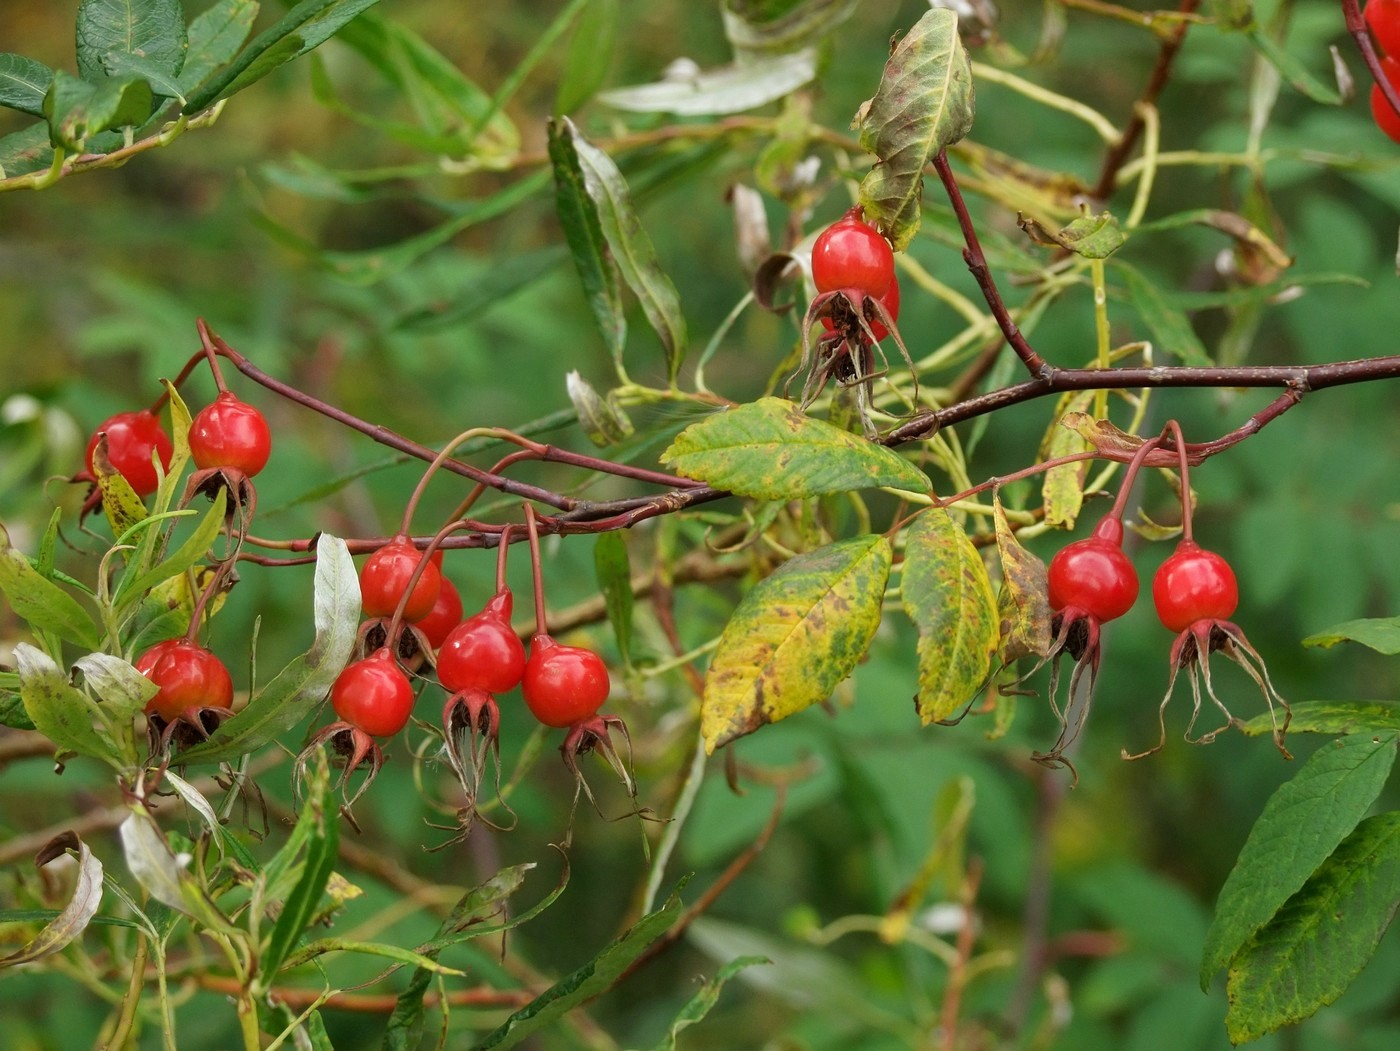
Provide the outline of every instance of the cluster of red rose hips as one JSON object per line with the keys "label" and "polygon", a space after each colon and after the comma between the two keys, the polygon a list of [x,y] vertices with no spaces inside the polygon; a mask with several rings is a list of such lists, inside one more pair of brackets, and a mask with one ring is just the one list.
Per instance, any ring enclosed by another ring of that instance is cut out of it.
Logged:
{"label": "cluster of red rose hips", "polygon": [[[1363,11],[1364,17],[1372,35],[1381,52],[1381,72],[1391,85],[1400,91],[1400,0],[1368,0]],[[1396,142],[1400,142],[1400,117],[1390,105],[1378,84],[1373,84],[1370,93],[1370,105],[1374,119],[1383,133]]]}
{"label": "cluster of red rose hips", "polygon": [[[1139,465],[1170,433],[1178,453],[1182,498],[1182,537],[1172,555],[1156,571],[1151,592],[1160,622],[1177,636],[1171,650],[1168,689],[1158,710],[1161,736],[1157,745],[1140,753],[1123,752],[1124,759],[1138,759],[1162,749],[1166,739],[1165,714],[1179,671],[1189,671],[1195,705],[1185,738],[1194,743],[1210,743],[1221,731],[1239,723],[1213,690],[1208,659],[1216,651],[1241,666],[1260,688],[1273,716],[1275,700],[1284,711],[1283,722],[1274,721],[1274,743],[1288,757],[1283,741],[1291,713],[1288,705],[1273,687],[1261,658],[1238,627],[1229,620],[1239,604],[1237,577],[1224,557],[1200,547],[1192,538],[1191,505],[1186,449],[1179,426],[1172,421],[1162,435],[1143,444],[1130,465],[1115,505],[1088,537],[1065,546],[1053,558],[1048,569],[1048,596],[1053,615],[1054,640],[1046,660],[1053,660],[1050,701],[1061,726],[1060,736],[1052,750],[1034,756],[1045,763],[1069,765],[1063,754],[1082,728],[1100,661],[1100,627],[1128,612],[1139,596],[1137,572],[1123,550],[1122,511]],[[1191,736],[1202,706],[1202,685],[1206,695],[1228,720],[1223,726],[1195,738]],[[1064,710],[1056,702],[1059,657],[1067,651],[1076,661]],[[1079,696],[1081,681],[1087,673],[1084,696]]]}
{"label": "cluster of red rose hips", "polygon": [[[297,760],[298,777],[311,750],[329,742],[345,759],[342,788],[356,769],[368,768],[356,791],[346,799],[346,811],[379,771],[383,757],[376,740],[395,736],[408,724],[419,692],[413,678],[425,661],[448,694],[442,712],[445,756],[466,791],[468,806],[459,812],[464,830],[476,812],[476,792],[489,755],[498,757],[499,712],[496,697],[520,685],[526,705],[542,725],[569,730],[561,752],[585,791],[576,756],[596,748],[634,791],[627,765],[610,740],[610,731],[627,732],[620,719],[598,714],[611,689],[603,659],[588,649],[560,644],[544,630],[542,611],[528,652],[511,624],[513,597],[503,580],[511,527],[499,534],[498,590],[479,612],[465,618],[460,592],[442,571],[443,550],[421,551],[404,530],[370,554],[358,574],[365,621],[359,633],[358,656],[337,677],[328,696],[337,719],[317,732]],[[233,557],[220,566],[198,602],[187,635],[152,645],[136,658],[135,667],[159,688],[145,708],[163,761],[172,743],[207,737],[232,711],[234,684],[225,663],[197,641],[205,605]],[[185,497],[222,485],[247,515],[255,497],[249,480],[266,466],[271,450],[270,430],[262,413],[227,390],[211,358],[220,393],[193,418],[187,439],[195,466]],[[173,443],[152,409],[117,414],[99,425],[87,448],[87,471],[78,478],[94,482],[120,476],[139,498],[155,492],[173,456]],[[533,518],[527,514],[535,571],[539,571]]]}

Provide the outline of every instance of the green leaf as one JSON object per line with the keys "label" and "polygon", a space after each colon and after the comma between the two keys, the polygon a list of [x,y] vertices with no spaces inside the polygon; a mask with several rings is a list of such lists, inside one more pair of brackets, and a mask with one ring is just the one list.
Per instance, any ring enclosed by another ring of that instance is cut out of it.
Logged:
{"label": "green leaf", "polygon": [[459,327],[471,321],[509,297],[533,285],[552,272],[568,255],[564,246],[552,245],[546,247],[494,259],[489,269],[450,299],[426,309],[415,310],[394,320],[390,326],[393,330],[417,333],[435,332]]}
{"label": "green leaf", "polygon": [[16,673],[0,672],[0,726],[23,730],[34,730],[35,727],[26,710],[19,692],[19,677]]}
{"label": "green leaf", "polygon": [[[1072,528],[1082,507],[1088,460],[1058,465],[1047,471],[1042,486],[1046,525],[1059,528]],[[1040,460],[1049,460],[1089,451],[1093,447],[1084,435],[1068,424],[1075,414],[1084,412],[1092,407],[1095,396],[1093,391],[1069,392],[1061,397],[1056,407],[1054,418],[1041,443],[1039,454]]]}
{"label": "green leaf", "polygon": [[516,1012],[474,1047],[473,1051],[503,1051],[518,1044],[532,1034],[545,1028],[579,1005],[605,992],[647,948],[654,941],[669,929],[679,917],[681,905],[678,887],[660,909],[644,917],[617,938],[592,960],[560,981],[528,1005]]}
{"label": "green leaf", "polygon": [[700,72],[686,79],[669,79],[653,83],[609,90],[600,94],[598,99],[615,108],[635,112],[673,114],[679,116],[717,116],[744,112],[780,100],[815,79],[817,64],[816,50],[810,48],[795,52],[763,56],[750,61]]}
{"label": "green leaf", "polygon": [[723,631],[707,676],[701,707],[701,731],[708,751],[827,699],[836,685],[850,675],[864,655],[879,624],[885,588],[892,560],[891,543],[882,536],[867,535],[837,542],[790,559],[746,594]]}
{"label": "green leaf", "polygon": [[567,115],[581,107],[593,97],[607,77],[615,49],[619,16],[619,0],[593,0],[579,16],[571,38],[554,104],[554,112]]}
{"label": "green leaf", "polygon": [[43,102],[53,78],[53,71],[42,63],[22,55],[10,53],[0,53],[0,105],[38,117],[43,117]]}
{"label": "green leaf", "polygon": [[302,0],[281,19],[255,38],[230,64],[191,93],[185,108],[191,112],[201,110],[218,100],[233,95],[266,76],[281,65],[313,50],[336,33],[344,25],[376,4],[379,0]]}
{"label": "green leaf", "polygon": [[182,94],[186,94],[203,83],[214,71],[233,58],[250,33],[260,7],[258,0],[220,0],[190,22],[188,33],[188,51],[178,81]]}
{"label": "green leaf", "polygon": [[1385,655],[1400,655],[1400,618],[1377,618],[1347,621],[1311,635],[1302,640],[1304,646],[1328,648],[1347,641],[1356,642]]}
{"label": "green leaf", "polygon": [[[527,863],[500,870],[487,882],[471,890],[458,901],[449,916],[443,921],[433,942],[418,949],[425,956],[436,961],[438,952],[448,944],[459,940],[474,927],[503,910],[505,901],[523,884],[526,873],[535,866]],[[420,1046],[424,1014],[423,999],[432,981],[432,972],[425,968],[417,968],[411,977],[407,987],[399,996],[386,1028],[383,1044],[384,1051],[412,1051]]]}
{"label": "green leaf", "polygon": [[1361,823],[1235,959],[1229,971],[1227,1029],[1231,1042],[1237,1045],[1305,1019],[1340,996],[1370,960],[1400,905],[1400,811],[1372,816]]}
{"label": "green leaf", "polygon": [[351,657],[360,613],[360,599],[357,572],[344,541],[323,533],[317,543],[314,616],[316,635],[310,650],[293,660],[266,686],[252,697],[245,708],[221,724],[207,740],[179,753],[180,763],[223,763],[258,749],[290,732],[328,693],[331,686]]}
{"label": "green leaf", "polygon": [[[1382,701],[1368,702],[1313,701],[1294,703],[1291,707],[1290,733],[1308,732],[1332,735],[1340,735],[1400,729],[1400,704]],[[1244,722],[1240,728],[1246,734],[1257,736],[1274,733],[1273,717],[1268,712]]]}
{"label": "green leaf", "polygon": [[211,835],[225,854],[230,855],[246,872],[255,874],[261,871],[262,866],[227,824],[220,819],[210,803],[195,786],[168,768],[164,775],[163,783],[171,788],[191,810],[198,814]]}
{"label": "green leaf", "polygon": [[660,338],[666,358],[668,379],[674,382],[686,349],[686,328],[675,287],[660,265],[653,246],[635,211],[626,181],[610,157],[583,138],[568,118],[559,121],[557,137],[568,140],[577,158],[585,189],[597,212],[597,217],[610,252],[623,278],[637,297],[650,324]]}
{"label": "green leaf", "polygon": [[74,598],[36,570],[24,554],[11,546],[7,530],[0,523],[0,588],[14,613],[36,632],[53,634],[88,650],[97,649],[100,638],[100,632],[92,617]]}
{"label": "green leaf", "polygon": [[158,691],[158,687],[128,662],[118,657],[103,653],[93,653],[80,658],[73,666],[83,674],[83,683],[88,693],[99,703],[108,725],[116,727],[129,723],[136,715],[144,710],[146,704]]}
{"label": "green leaf", "polygon": [[306,790],[297,824],[302,833],[301,840],[306,845],[300,880],[285,901],[259,962],[260,973],[264,986],[270,986],[298,940],[316,917],[321,899],[333,870],[338,850],[338,813],[333,806],[329,807],[329,768],[322,749],[315,752],[318,761],[309,765],[308,774],[303,780]]}
{"label": "green leaf", "polygon": [[183,93],[177,79],[164,73],[159,64],[138,54],[114,51],[103,56],[103,66],[109,76],[121,80],[142,80],[151,88],[153,95],[159,98],[183,100]]}
{"label": "green leaf", "polygon": [[114,605],[119,609],[132,602],[138,601],[149,591],[164,581],[183,573],[206,557],[212,544],[224,527],[227,498],[227,490],[219,488],[211,507],[195,530],[175,552],[144,573],[130,580],[123,579],[114,596]]}
{"label": "green leaf", "polygon": [[47,123],[39,123],[0,138],[0,178],[14,177],[49,168],[53,164],[54,152],[50,139]]}
{"label": "green leaf", "polygon": [[60,750],[100,759],[117,768],[122,766],[119,748],[96,729],[92,702],[70,684],[64,671],[44,653],[26,643],[19,643],[14,654],[20,677],[21,696],[27,713],[35,728],[51,740]]}
{"label": "green leaf", "polygon": [[966,136],[974,120],[974,94],[969,60],[958,33],[957,15],[945,8],[929,10],[901,40],[887,60],[876,95],[863,104],[855,122],[862,146],[880,161],[861,182],[859,200],[866,216],[889,237],[897,251],[906,248],[917,232],[920,221],[924,169],[937,153]]}
{"label": "green leaf", "polygon": [[906,535],[901,592],[904,609],[918,629],[919,690],[914,703],[924,725],[950,718],[977,693],[988,677],[999,640],[999,617],[996,601],[984,563],[970,540],[945,507],[932,507],[922,513]]}
{"label": "green leaf", "polygon": [[1249,835],[1233,870],[1222,888],[1203,952],[1200,979],[1204,990],[1215,973],[1235,959],[1240,950],[1298,890],[1355,827],[1382,790],[1394,762],[1399,733],[1378,734],[1355,734],[1325,745],[1309,759],[1296,776],[1273,793]]}
{"label": "green leaf", "polygon": [[630,561],[626,542],[619,531],[600,534],[594,546],[594,567],[599,590],[605,600],[608,617],[613,629],[624,665],[630,666],[634,600],[631,581]]}
{"label": "green leaf", "polygon": [[55,74],[44,101],[44,115],[48,121],[51,145],[77,151],[85,149],[91,138],[102,131],[143,124],[152,113],[153,95],[150,85],[140,78],[115,79],[103,78],[98,84],[80,80],[59,69]]}
{"label": "green leaf", "polygon": [[609,398],[603,398],[581,375],[576,369],[566,374],[566,388],[574,408],[578,424],[590,441],[602,449],[623,442],[634,433],[634,427],[626,413]]}
{"label": "green leaf", "polygon": [[1058,231],[1051,231],[1033,218],[1018,214],[1018,224],[1036,244],[1055,245],[1089,259],[1104,259],[1111,255],[1127,241],[1127,235],[1120,229],[1117,219],[1110,213],[1105,211],[1096,216],[1085,215],[1075,219],[1069,225]]}
{"label": "green leaf", "polygon": [[1336,89],[1323,83],[1314,76],[1301,61],[1289,52],[1266,31],[1253,27],[1246,31],[1251,43],[1267,61],[1271,63],[1291,86],[1313,101],[1330,106],[1341,106],[1344,100]]}
{"label": "green leaf", "polygon": [[683,1030],[701,1021],[716,1004],[725,983],[750,966],[772,963],[764,956],[743,956],[730,961],[720,968],[714,977],[705,981],[700,989],[682,1009],[673,1021],[666,1038],[656,1045],[653,1051],[676,1051],[678,1034]]}
{"label": "green leaf", "polygon": [[18,950],[0,958],[0,969],[40,960],[60,951],[79,937],[94,918],[101,902],[103,886],[103,865],[76,835],[70,832],[63,834],[43,849],[36,863],[41,866],[58,857],[67,855],[67,847],[77,853],[77,870],[72,897],[66,906],[33,938]]}
{"label": "green leaf", "polygon": [[190,858],[186,855],[176,856],[150,814],[138,804],[133,804],[131,812],[122,823],[119,830],[128,869],[136,880],[153,898],[177,912],[191,917],[211,931],[224,935],[237,937],[239,933],[208,896],[200,883],[187,869]]}
{"label": "green leaf", "polygon": [[766,5],[760,6],[745,0],[725,0],[722,11],[725,33],[741,61],[765,55],[792,53],[815,45],[843,23],[854,13],[859,0],[810,0],[788,5],[786,10],[772,11]]}
{"label": "green leaf", "polygon": [[1129,301],[1148,328],[1159,349],[1178,358],[1187,365],[1206,366],[1214,364],[1185,314],[1170,304],[1158,288],[1138,271],[1122,263],[1116,263],[1117,267],[1124,277]]}
{"label": "green leaf", "polygon": [[110,55],[125,54],[142,58],[162,74],[173,77],[179,74],[184,62],[187,45],[186,27],[180,0],[81,0],[76,17],[76,48],[78,69],[83,79],[96,83],[112,72],[106,67]]}
{"label": "green leaf", "polygon": [[556,207],[587,301],[605,345],[618,370],[622,369],[626,330],[620,272],[602,228],[597,206],[589,195],[570,126],[552,120],[549,125],[549,150],[556,191]]}
{"label": "green leaf", "polygon": [[930,481],[919,469],[892,450],[805,415],[794,403],[770,396],[711,416],[683,430],[660,459],[682,475],[745,496],[768,500],[789,500],[866,488],[889,487],[927,494]]}
{"label": "green leaf", "polygon": [[342,952],[385,958],[400,964],[423,968],[437,974],[460,976],[466,972],[442,964],[419,953],[388,944],[362,942],[339,938],[325,938],[309,943],[286,960],[285,968],[290,971],[302,966],[320,956],[331,953]]}

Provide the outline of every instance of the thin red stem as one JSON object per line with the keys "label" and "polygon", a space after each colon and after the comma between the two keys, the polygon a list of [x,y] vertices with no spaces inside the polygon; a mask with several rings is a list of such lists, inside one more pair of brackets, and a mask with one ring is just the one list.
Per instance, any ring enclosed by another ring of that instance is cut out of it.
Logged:
{"label": "thin red stem", "polygon": [[1396,88],[1384,74],[1379,56],[1369,35],[1358,0],[1340,0],[1347,30],[1355,41],[1374,83],[1380,88],[1382,94],[1396,115],[1400,117],[1400,89]]}
{"label": "thin red stem", "polygon": [[496,589],[498,594],[506,590],[507,586],[507,563],[509,548],[511,541],[510,536],[513,526],[508,524],[500,533],[498,543],[496,581]]}
{"label": "thin red stem", "polygon": [[525,522],[528,536],[532,573],[537,635],[547,635],[547,622],[546,618],[542,566],[536,517],[533,506],[527,503],[525,507]]}
{"label": "thin red stem", "polygon": [[1129,462],[1119,491],[1112,508],[1107,517],[1115,520],[1121,523],[1130,491],[1136,479],[1137,474],[1150,453],[1161,444],[1161,435],[1146,440],[1138,448]]}
{"label": "thin red stem", "polygon": [[1182,538],[1189,543],[1192,539],[1192,505],[1189,475],[1189,465],[1183,433],[1178,421],[1174,419],[1168,421],[1166,427],[1170,432],[1177,449],[1181,490],[1182,514]]}

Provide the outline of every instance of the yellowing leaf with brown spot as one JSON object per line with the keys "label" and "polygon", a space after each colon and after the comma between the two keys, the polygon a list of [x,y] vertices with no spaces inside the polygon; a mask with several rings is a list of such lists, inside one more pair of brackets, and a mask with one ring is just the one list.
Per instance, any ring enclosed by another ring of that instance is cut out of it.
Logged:
{"label": "yellowing leaf with brown spot", "polygon": [[904,608],[919,630],[917,711],[925,725],[950,718],[975,696],[987,679],[999,638],[999,618],[995,599],[984,563],[971,541],[945,508],[933,507],[921,514],[907,534],[901,592]]}
{"label": "yellowing leaf with brown spot", "polygon": [[[1052,468],[1046,472],[1042,490],[1045,508],[1045,520],[1048,525],[1067,529],[1073,527],[1082,505],[1084,483],[1088,468],[1088,461],[1080,461]],[[1068,392],[1059,402],[1054,420],[1044,438],[1040,450],[1042,461],[1089,451],[1092,447],[1081,431],[1072,427],[1093,403],[1095,391]]]}
{"label": "yellowing leaf with brown spot", "polygon": [[701,728],[708,753],[728,742],[826,699],[838,683],[850,675],[865,653],[879,623],[884,592],[892,559],[891,543],[882,536],[866,535],[832,544],[794,557],[746,594],[727,625],[709,669],[701,711]]}

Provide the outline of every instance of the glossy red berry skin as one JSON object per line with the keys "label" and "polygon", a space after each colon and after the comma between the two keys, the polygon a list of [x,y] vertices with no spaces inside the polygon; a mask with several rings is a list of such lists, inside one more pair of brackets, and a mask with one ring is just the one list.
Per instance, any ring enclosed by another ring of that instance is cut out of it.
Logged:
{"label": "glossy red berry skin", "polygon": [[[1373,83],[1371,87],[1370,102],[1373,117],[1381,131],[1395,142],[1400,143],[1400,115],[1396,114],[1383,94],[1379,85]],[[1381,59],[1381,71],[1392,86],[1400,91],[1400,58],[1395,55],[1387,55]]]}
{"label": "glossy red berry skin", "polygon": [[1238,606],[1238,587],[1235,574],[1225,559],[1216,553],[1202,549],[1192,541],[1182,540],[1172,555],[1159,568],[1153,580],[1153,598],[1160,619],[1166,628],[1175,633],[1183,632],[1200,620],[1228,621]]}
{"label": "glossy red berry skin", "polygon": [[255,475],[267,464],[271,449],[271,432],[266,420],[260,411],[228,391],[222,391],[213,403],[204,407],[193,419],[188,437],[192,458],[199,469],[226,468],[237,469],[250,478]]}
{"label": "glossy red berry skin", "polygon": [[142,654],[134,664],[137,669],[160,688],[147,703],[145,711],[159,716],[169,722],[202,708],[231,708],[233,694],[233,684],[227,668],[212,652],[190,641],[179,639],[159,643]]}
{"label": "glossy red berry skin", "polygon": [[[900,290],[897,275],[895,275],[887,292],[879,300],[889,314],[892,320],[898,321],[900,305]],[[888,329],[885,324],[872,317],[869,322],[876,341],[882,341],[888,334]],[[829,317],[822,317],[821,322],[826,331],[833,331],[835,326]]]}
{"label": "glossy red berry skin", "polygon": [[817,237],[812,249],[812,277],[819,293],[843,290],[853,290],[878,298],[885,296],[894,279],[894,260],[891,245],[875,228],[860,218],[858,209],[853,209]]}
{"label": "glossy red berry skin", "polygon": [[437,674],[442,685],[452,693],[477,688],[493,695],[505,693],[520,683],[527,664],[525,648],[510,625],[513,602],[511,591],[504,589],[494,596],[481,611],[468,618],[452,630],[440,647],[437,656]]}
{"label": "glossy red berry skin", "polygon": [[548,635],[538,634],[532,639],[529,659],[525,666],[522,689],[525,702],[540,723],[557,728],[569,727],[595,715],[607,698],[610,690],[610,678],[605,664],[597,654],[587,649],[559,644]]}
{"label": "glossy red berry skin", "polygon": [[458,590],[448,578],[443,575],[438,595],[430,612],[424,617],[412,622],[426,637],[432,649],[438,650],[453,629],[461,623],[463,618],[463,604]]}
{"label": "glossy red berry skin", "polygon": [[1136,570],[1121,548],[1122,526],[1117,520],[1105,518],[1091,536],[1067,545],[1054,556],[1048,570],[1049,600],[1052,610],[1058,612],[1068,608],[1076,609],[1102,623],[1118,618],[1129,610],[1137,598],[1139,586]]}
{"label": "glossy red berry skin", "polygon": [[1364,18],[1376,42],[1382,51],[1391,56],[1400,57],[1400,0],[1367,0],[1363,12]]}
{"label": "glossy red berry skin", "polygon": [[108,458],[114,469],[124,477],[138,495],[145,496],[156,491],[159,481],[152,459],[152,453],[158,451],[162,465],[168,468],[173,449],[171,440],[154,414],[147,410],[115,414],[96,428],[87,446],[86,461],[88,472],[96,477],[94,458],[100,435],[106,432]]}
{"label": "glossy red berry skin", "polygon": [[365,659],[352,663],[341,672],[332,687],[330,696],[333,709],[341,720],[373,737],[389,737],[399,732],[408,722],[415,700],[412,684],[388,650],[381,648]]}
{"label": "glossy red berry skin", "polygon": [[[406,536],[400,535],[372,554],[361,568],[359,576],[363,611],[367,617],[388,617],[394,613],[423,555]],[[422,619],[430,613],[440,591],[442,579],[439,569],[429,560],[413,588],[404,611],[404,618],[410,622]]]}

